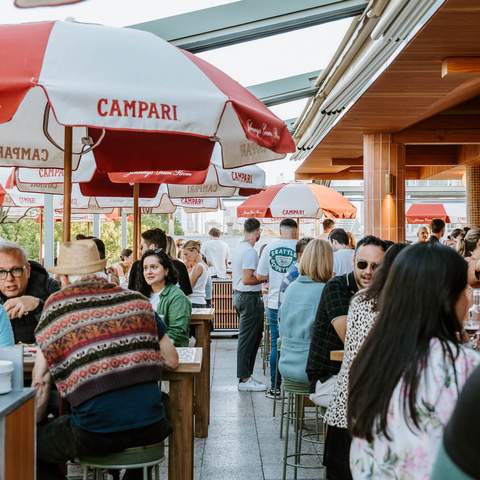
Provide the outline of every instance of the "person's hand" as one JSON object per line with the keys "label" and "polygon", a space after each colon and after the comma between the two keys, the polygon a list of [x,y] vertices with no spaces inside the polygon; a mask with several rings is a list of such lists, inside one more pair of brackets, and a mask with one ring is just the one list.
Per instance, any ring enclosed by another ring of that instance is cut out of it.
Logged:
{"label": "person's hand", "polygon": [[8,315],[9,319],[13,319],[20,318],[25,315],[37,308],[40,302],[40,299],[27,295],[23,296],[9,299],[3,305]]}

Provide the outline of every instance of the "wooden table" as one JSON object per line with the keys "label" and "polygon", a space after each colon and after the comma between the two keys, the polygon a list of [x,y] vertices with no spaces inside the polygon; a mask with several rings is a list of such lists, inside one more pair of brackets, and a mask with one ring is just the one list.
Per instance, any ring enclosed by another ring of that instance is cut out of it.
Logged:
{"label": "wooden table", "polygon": [[200,438],[204,438],[208,437],[208,431],[210,420],[210,374],[211,336],[210,334],[215,312],[215,308],[203,308],[201,309],[193,309],[190,324],[193,329],[197,347],[201,347],[203,351],[202,369],[199,375],[195,378],[194,391],[195,429],[195,437]]}
{"label": "wooden table", "polygon": [[[193,480],[194,458],[194,402],[193,398],[194,388],[194,378],[199,375],[203,368],[202,362],[203,354],[202,348],[193,348],[195,355],[195,362],[185,363],[180,362],[179,367],[174,371],[163,370],[162,379],[170,382],[170,414],[173,431],[169,438],[169,453],[168,476],[169,480]],[[24,356],[24,372],[31,372],[35,361],[35,356]]]}
{"label": "wooden table", "polygon": [[202,369],[202,348],[195,348],[196,356],[196,363],[187,365],[181,363],[176,371],[171,371],[163,370],[162,379],[170,382],[170,413],[173,432],[169,438],[168,478],[171,480],[193,480],[194,466],[194,401],[193,397],[194,391],[194,376],[198,375]]}
{"label": "wooden table", "polygon": [[335,361],[339,361],[339,362],[343,361],[344,355],[344,351],[342,350],[335,350],[330,352],[330,360]]}
{"label": "wooden table", "polygon": [[7,480],[33,480],[35,473],[35,408],[34,389],[24,388],[19,390],[13,390],[9,393],[0,396],[0,433],[2,437],[0,445],[0,478]]}

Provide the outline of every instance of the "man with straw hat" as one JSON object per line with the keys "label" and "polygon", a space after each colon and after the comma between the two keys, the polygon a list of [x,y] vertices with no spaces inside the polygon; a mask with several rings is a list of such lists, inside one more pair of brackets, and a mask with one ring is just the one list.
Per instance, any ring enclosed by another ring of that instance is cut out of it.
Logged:
{"label": "man with straw hat", "polygon": [[37,390],[38,416],[41,420],[48,395],[50,378],[54,382],[61,397],[69,401],[71,413],[38,426],[37,451],[39,462],[38,478],[55,479],[56,465],[90,454],[101,455],[136,446],[154,444],[166,438],[171,431],[158,383],[162,365],[174,368],[178,365],[178,354],[165,333],[166,326],[155,316],[148,300],[140,294],[109,283],[104,274],[105,259],[101,259],[96,245],[91,239],[61,243],[57,265],[50,270],[61,278],[62,289],[48,298],[35,333],[39,349],[33,374],[32,384]]}

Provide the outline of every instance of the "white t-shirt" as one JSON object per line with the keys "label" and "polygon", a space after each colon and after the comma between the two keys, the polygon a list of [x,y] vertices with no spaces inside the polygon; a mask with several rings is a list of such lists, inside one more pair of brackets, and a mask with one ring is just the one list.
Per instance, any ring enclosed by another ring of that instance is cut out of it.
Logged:
{"label": "white t-shirt", "polygon": [[160,301],[160,295],[163,290],[163,288],[161,291],[154,293],[156,292],[152,292],[150,295],[150,299],[149,299],[153,310],[156,312]]}
{"label": "white t-shirt", "polygon": [[272,309],[278,309],[280,287],[285,274],[296,260],[296,246],[297,240],[293,239],[278,239],[266,246],[263,251],[258,265],[257,272],[260,275],[269,277],[269,284],[268,307]]}
{"label": "white t-shirt", "polygon": [[333,258],[334,262],[333,267],[333,271],[336,276],[347,274],[353,271],[354,267],[353,264],[353,260],[355,252],[351,249],[345,249],[343,248],[338,250],[333,253]]}
{"label": "white t-shirt", "polygon": [[232,281],[233,289],[244,292],[249,291],[261,291],[261,284],[255,285],[245,285],[243,282],[243,270],[256,270],[258,263],[258,254],[254,248],[246,241],[241,241],[237,249],[235,249],[232,260]]}
{"label": "white t-shirt", "polygon": [[226,263],[230,257],[229,247],[225,242],[219,239],[211,239],[202,244],[201,252],[212,265],[209,268],[209,272],[211,276],[216,275],[220,278],[227,278],[226,269]]}

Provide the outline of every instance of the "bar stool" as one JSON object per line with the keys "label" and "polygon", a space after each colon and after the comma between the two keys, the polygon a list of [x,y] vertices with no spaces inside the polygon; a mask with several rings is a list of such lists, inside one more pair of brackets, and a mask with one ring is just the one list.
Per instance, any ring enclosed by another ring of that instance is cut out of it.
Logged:
{"label": "bar stool", "polygon": [[261,349],[262,365],[263,375],[265,375],[267,368],[269,364],[270,351],[271,347],[270,332],[270,327],[268,319],[266,315],[264,315],[264,325]]}
{"label": "bar stool", "polygon": [[[288,397],[287,404],[287,410],[285,413],[286,424],[285,431],[283,465],[283,473],[282,480],[286,479],[287,466],[294,467],[294,479],[297,480],[298,468],[322,470],[324,468],[322,464],[316,465],[306,465],[301,463],[302,457],[320,456],[316,453],[302,453],[303,427],[305,415],[304,397],[310,394],[310,385],[293,381],[284,378],[283,388]],[[295,436],[295,449],[293,454],[289,454],[289,430],[291,421],[293,421]],[[323,442],[308,440],[304,439],[312,443],[323,443]],[[294,458],[293,463],[288,460]]]}
{"label": "bar stool", "polygon": [[125,470],[142,469],[143,473],[143,480],[160,480],[160,465],[163,461],[165,457],[164,452],[164,445],[162,442],[151,445],[129,448],[121,452],[109,454],[99,457],[93,456],[83,457],[79,459],[83,472],[83,480],[88,480],[91,472],[95,480],[104,480],[104,473],[109,470]]}

